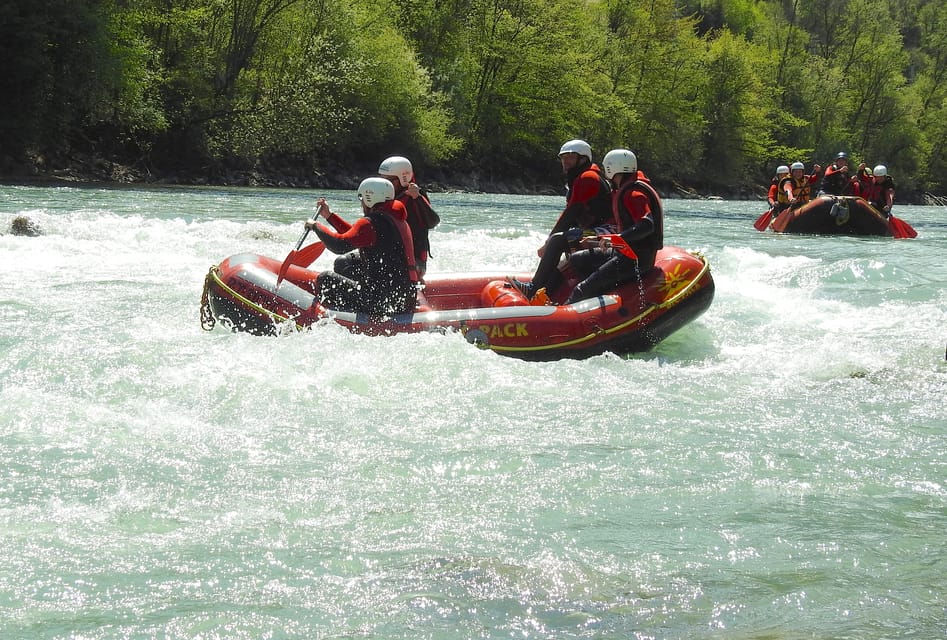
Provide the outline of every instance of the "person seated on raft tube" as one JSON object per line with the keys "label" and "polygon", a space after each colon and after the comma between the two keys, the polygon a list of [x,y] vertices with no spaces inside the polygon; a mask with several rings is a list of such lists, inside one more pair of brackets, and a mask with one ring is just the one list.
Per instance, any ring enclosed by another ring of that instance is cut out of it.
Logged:
{"label": "person seated on raft tube", "polygon": [[777,210],[778,201],[778,187],[781,180],[789,175],[790,171],[788,165],[779,165],[776,170],[776,174],[771,183],[767,197],[767,201],[770,208],[774,210],[774,214]]}
{"label": "person seated on raft tube", "polygon": [[657,252],[663,247],[663,206],[660,197],[647,178],[638,168],[636,155],[628,149],[613,149],[603,159],[604,172],[614,188],[612,196],[613,219],[621,238],[637,254],[637,259],[630,258],[613,246],[608,238],[592,237],[583,238],[580,245],[585,249],[569,257],[569,265],[585,279],[580,281],[567,299],[566,304],[603,294],[624,283],[643,278],[654,266]]}
{"label": "person seated on raft tube", "polygon": [[606,226],[611,223],[611,186],[600,167],[592,162],[592,151],[590,145],[583,140],[575,139],[566,142],[561,146],[558,156],[566,181],[566,206],[550,232],[551,235],[576,227],[586,230],[593,230],[597,227]]}
{"label": "person seated on raft tube", "polygon": [[801,206],[811,200],[811,185],[818,180],[821,166],[817,164],[813,165],[813,173],[806,176],[804,163],[796,161],[790,167],[790,175],[780,181],[778,192],[778,201],[782,210],[789,207],[796,208]]}
{"label": "person seated on raft tube", "polygon": [[562,256],[571,248],[577,248],[578,239],[584,235],[594,236],[600,233],[611,233],[614,229],[611,202],[611,185],[598,166],[592,162],[591,146],[583,140],[575,139],[566,142],[561,146],[558,156],[567,181],[566,206],[553,227],[543,246],[537,251],[541,261],[531,282],[527,284],[510,277],[511,283],[518,288],[530,299],[542,288],[552,291],[563,281],[558,271],[558,266]]}
{"label": "person seated on raft tube", "polygon": [[621,284],[640,279],[653,268],[657,252],[663,247],[663,206],[660,198],[645,175],[637,169],[637,160],[634,153],[626,149],[616,149],[608,152],[603,160],[604,171],[614,187],[612,198],[613,221],[620,236],[637,255],[637,259],[630,258],[612,245],[609,233],[583,237],[578,244],[583,249],[569,256],[569,264],[581,279],[564,303],[569,304],[609,292]]}
{"label": "person seated on raft tube", "polygon": [[871,170],[872,180],[866,187],[862,197],[871,203],[872,205],[886,216],[890,216],[895,194],[895,188],[893,180],[888,174],[886,165],[879,164]]}
{"label": "person seated on raft tube", "polygon": [[401,156],[391,156],[382,161],[378,170],[380,176],[391,181],[395,189],[395,199],[403,204],[407,212],[407,222],[411,230],[414,243],[415,259],[419,280],[423,280],[430,252],[429,230],[437,226],[440,221],[438,214],[434,211],[426,194],[415,182],[415,174],[410,160]]}
{"label": "person seated on raft tube", "polygon": [[324,271],[318,276],[316,293],[325,307],[342,311],[363,312],[375,317],[380,317],[413,311],[416,305],[418,278],[414,260],[415,255],[411,233],[406,221],[407,213],[403,204],[395,200],[394,187],[388,179],[377,177],[364,179],[357,190],[364,216],[351,225],[330,210],[324,198],[318,199],[316,219],[320,215],[328,222],[331,228],[312,220],[305,225],[315,232],[330,251],[342,255],[336,260],[332,271]]}
{"label": "person seated on raft tube", "polygon": [[825,170],[820,187],[819,195],[827,195],[844,196],[851,195],[854,189],[853,178],[849,175],[848,156],[847,152],[839,152],[836,156],[835,160]]}

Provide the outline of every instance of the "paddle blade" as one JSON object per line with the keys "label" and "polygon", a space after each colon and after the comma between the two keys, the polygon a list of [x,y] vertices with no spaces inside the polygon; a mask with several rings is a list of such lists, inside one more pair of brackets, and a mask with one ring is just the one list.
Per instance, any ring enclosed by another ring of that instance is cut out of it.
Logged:
{"label": "paddle blade", "polygon": [[763,213],[754,223],[754,227],[759,231],[765,231],[769,225],[773,214],[773,208]]}
{"label": "paddle blade", "polygon": [[892,215],[889,218],[889,222],[892,232],[893,237],[901,239],[908,238],[915,238],[917,234],[916,230],[904,221]]}
{"label": "paddle blade", "polygon": [[279,269],[276,284],[277,289],[284,278],[287,271],[290,265],[293,264],[293,261],[298,252],[294,250],[289,253]]}
{"label": "paddle blade", "polygon": [[303,267],[308,267],[320,257],[326,248],[323,242],[318,241],[296,252],[291,261],[291,264]]}
{"label": "paddle blade", "polygon": [[616,250],[627,258],[637,261],[638,257],[634,251],[619,234],[608,234],[601,237],[608,239]]}

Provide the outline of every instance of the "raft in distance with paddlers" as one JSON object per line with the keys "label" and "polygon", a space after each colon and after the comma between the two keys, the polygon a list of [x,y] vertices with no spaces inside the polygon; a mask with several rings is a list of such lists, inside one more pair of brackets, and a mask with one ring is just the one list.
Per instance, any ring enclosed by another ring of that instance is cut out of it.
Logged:
{"label": "raft in distance with paddlers", "polygon": [[[711,305],[715,286],[705,257],[676,247],[666,247],[658,252],[654,268],[640,281],[630,282],[607,294],[565,305],[532,305],[504,274],[427,274],[416,311],[381,319],[323,307],[314,293],[318,272],[293,263],[280,281],[281,260],[250,253],[234,255],[210,269],[205,280],[201,309],[202,326],[209,331],[218,323],[234,331],[242,331],[260,335],[277,335],[287,328],[304,329],[321,321],[338,323],[355,333],[378,335],[425,332],[459,332],[471,343],[504,355],[530,360],[550,360],[588,357],[606,352],[622,354],[647,350],[703,313]],[[567,274],[563,287],[570,290],[577,282]],[[553,299],[564,299],[560,291]]]}
{"label": "raft in distance with paddlers", "polygon": [[753,225],[762,232],[768,228],[780,233],[831,235],[885,236],[897,238],[913,238],[918,234],[909,224],[892,215],[888,216],[879,211],[866,200],[857,196],[846,196],[824,195],[815,198],[797,208],[788,208],[773,217],[773,210],[766,211]]}

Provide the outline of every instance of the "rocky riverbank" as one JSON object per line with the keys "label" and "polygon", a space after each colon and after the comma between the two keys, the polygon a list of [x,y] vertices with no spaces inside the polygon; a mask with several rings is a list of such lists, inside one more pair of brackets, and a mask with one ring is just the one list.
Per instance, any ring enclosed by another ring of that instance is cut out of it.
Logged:
{"label": "rocky riverbank", "polygon": [[[123,164],[101,157],[78,153],[53,168],[43,158],[33,157],[27,163],[15,164],[8,161],[0,164],[0,182],[44,184],[97,184],[268,187],[354,190],[364,176],[373,174],[374,168],[358,168],[328,167],[319,170],[307,171],[295,166],[252,168],[229,166],[224,163],[191,171],[158,171],[139,164]],[[499,179],[476,171],[450,174],[440,171],[430,171],[422,177],[423,184],[430,193],[456,191],[480,193],[505,193],[527,195],[562,195],[563,187],[555,182],[541,183],[514,176]],[[660,180],[658,176],[651,176],[662,198],[687,199],[765,201],[769,185],[747,185],[726,189],[708,189]],[[947,197],[926,193],[910,193],[900,189],[896,200],[903,203],[937,206],[947,205]]]}

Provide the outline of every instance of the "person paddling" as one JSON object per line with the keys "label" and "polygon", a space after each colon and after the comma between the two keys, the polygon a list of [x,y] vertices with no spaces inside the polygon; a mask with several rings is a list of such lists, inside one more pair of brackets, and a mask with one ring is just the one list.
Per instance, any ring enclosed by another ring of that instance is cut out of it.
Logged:
{"label": "person paddling", "polygon": [[887,216],[890,216],[895,194],[895,186],[892,178],[888,173],[886,165],[879,164],[872,169],[872,180],[868,184],[863,197],[871,203],[874,207]]}
{"label": "person paddling", "polygon": [[779,183],[790,174],[790,168],[786,165],[779,165],[776,170],[776,173],[771,182],[767,197],[767,202],[772,210],[777,213],[779,210],[778,205]]}
{"label": "person paddling", "polygon": [[415,174],[410,160],[402,156],[391,156],[382,161],[378,170],[380,176],[392,182],[395,190],[395,199],[403,204],[407,212],[407,222],[411,230],[414,243],[415,259],[419,279],[423,279],[427,269],[427,262],[431,254],[430,249],[429,230],[439,225],[440,217],[433,209],[427,195],[415,182]]}
{"label": "person paddling", "polygon": [[415,255],[411,231],[406,221],[407,213],[403,204],[395,200],[394,186],[386,178],[376,177],[363,180],[357,190],[364,216],[351,225],[330,210],[324,198],[318,199],[316,219],[321,215],[331,227],[319,223],[315,220],[307,222],[306,227],[314,231],[330,251],[342,255],[336,261],[332,270],[323,272],[318,276],[316,293],[325,307],[341,311],[362,312],[378,317],[413,311],[416,305],[418,276],[415,264]]}
{"label": "person paddling", "polygon": [[833,162],[826,168],[823,176],[819,195],[825,195],[846,196],[851,194],[853,190],[852,179],[849,172],[849,161],[848,154],[844,151],[838,153]]}
{"label": "person paddling", "polygon": [[790,175],[780,180],[778,199],[780,206],[784,209],[790,207],[796,208],[810,201],[812,185],[818,180],[821,167],[817,164],[813,165],[813,174],[805,175],[805,167],[803,163],[796,161],[790,167]]}

